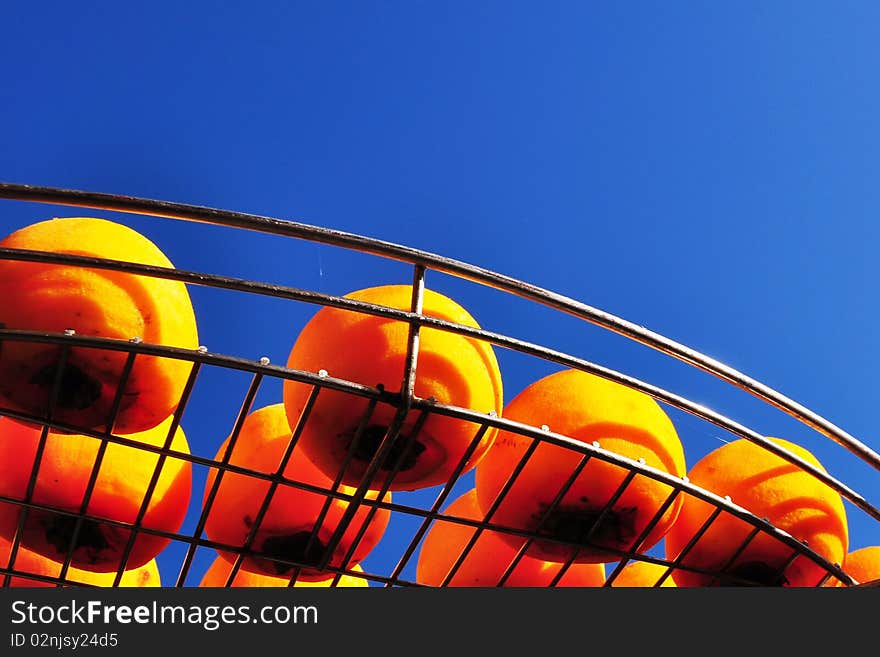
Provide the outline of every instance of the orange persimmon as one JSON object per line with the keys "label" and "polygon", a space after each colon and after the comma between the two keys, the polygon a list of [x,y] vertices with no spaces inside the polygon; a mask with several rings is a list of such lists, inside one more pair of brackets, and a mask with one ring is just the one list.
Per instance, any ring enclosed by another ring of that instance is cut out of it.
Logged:
{"label": "orange persimmon", "polygon": [[[668,565],[652,562],[637,560],[627,563],[617,576],[611,581],[610,587],[656,587],[658,582],[668,571]],[[671,573],[663,579],[659,587],[677,587]]]}
{"label": "orange persimmon", "polygon": [[[849,552],[845,557],[841,568],[859,584],[880,582],[880,546],[868,546]],[[844,583],[833,577],[825,584],[827,586],[846,587]]]}
{"label": "orange persimmon", "polygon": [[[729,496],[734,503],[801,541],[806,541],[811,549],[833,563],[842,563],[847,551],[848,527],[842,498],[840,494],[805,470],[748,439],[739,438],[714,449],[694,464],[688,475],[693,484],[721,496]],[[675,576],[677,586],[739,585],[782,586],[816,586],[827,571],[801,553],[790,562],[795,550],[766,532],[760,532],[746,543],[755,526],[723,510],[684,556]],[[667,534],[665,546],[667,559],[677,558],[714,511],[715,506],[691,494],[684,494],[685,499],[677,521]],[[780,438],[768,439],[824,472],[824,468],[812,453],[801,446]],[[713,574],[704,574],[687,568],[699,569]]]}
{"label": "orange persimmon", "polygon": [[[131,535],[131,529],[100,520],[134,524],[161,456],[140,447],[108,442],[85,513],[89,518],[82,521],[73,546],[71,566],[98,572],[117,571]],[[51,559],[63,562],[72,541],[77,519],[72,515],[80,512],[101,441],[93,437],[75,434],[47,433],[31,502],[48,508],[28,508],[21,538],[22,545]],[[0,421],[0,495],[24,502],[37,455],[42,431],[37,428],[2,417]],[[177,532],[184,519],[191,495],[191,465],[188,460],[166,456],[140,527],[165,532]],[[125,566],[128,570],[144,565],[166,547],[170,538],[138,530]],[[148,431],[118,436],[151,447],[164,447],[173,420],[169,418]],[[13,540],[24,506],[4,501],[0,506],[0,536]],[[179,425],[169,448],[188,455],[189,447],[183,431]]]}
{"label": "orange persimmon", "polygon": [[[5,328],[59,333],[72,328],[78,335],[123,339],[141,338],[144,342],[194,349],[198,347],[196,319],[187,288],[182,282],[110,270],[0,259],[0,322]],[[23,227],[0,241],[2,247],[106,258],[156,266],[172,267],[171,262],[153,242],[133,229],[110,220],[85,217],[54,218]],[[128,355],[124,351],[76,347],[69,349],[52,415],[56,421],[85,429],[105,430]],[[172,413],[179,401],[192,364],[184,360],[137,355],[123,392],[113,431],[130,435],[154,427]],[[0,353],[0,406],[40,417],[46,414],[62,351],[58,344],[18,341],[6,340]]]}
{"label": "orange persimmon", "polygon": [[[317,312],[300,332],[289,354],[287,367],[314,372],[326,370],[331,376],[371,386],[383,386],[386,391],[399,392],[404,375],[408,340],[408,323],[326,306]],[[483,412],[500,412],[503,403],[502,380],[495,354],[489,342],[423,326],[420,330],[414,394],[418,397]],[[300,447],[325,474],[334,479],[341,470],[348,451],[353,452],[342,481],[349,486],[359,485],[397,410],[392,404],[378,403],[357,445],[351,446],[356,430],[368,407],[368,399],[337,391],[322,390],[307,420]],[[444,483],[459,463],[477,432],[477,424],[438,414],[430,414],[416,436],[411,435],[420,413],[411,411],[371,483],[379,490],[399,462],[399,468],[388,490],[413,490]],[[345,297],[402,310],[410,310],[412,285],[388,285],[354,291]],[[424,315],[478,328],[476,320],[454,300],[431,290],[424,290]],[[284,382],[283,399],[291,427],[299,420],[312,386],[289,380]],[[479,461],[494,438],[495,430],[489,428],[466,464],[465,472]]]}
{"label": "orange persimmon", "polygon": [[[575,563],[616,562],[621,552],[628,552],[673,492],[672,486],[643,474],[636,474],[606,514],[602,512],[631,471],[596,457],[589,458],[551,514],[546,512],[585,456],[575,450],[541,441],[492,516],[492,521],[500,526],[533,532],[550,540],[538,539],[530,545],[529,554],[545,560],[565,561],[575,552]],[[535,427],[546,425],[554,432],[589,444],[598,441],[601,448],[633,460],[643,459],[648,466],[682,477],[686,470],[683,448],[672,421],[652,397],[623,385],[580,370],[570,369],[555,372],[530,384],[506,405],[502,417]],[[534,440],[514,431],[499,431],[494,444],[476,468],[475,487],[480,508],[488,511]],[[681,501],[675,498],[635,551],[644,552],[660,541],[677,516]],[[510,541],[513,534],[501,534]]]}
{"label": "orange persimmon", "polygon": [[[463,550],[469,543],[477,530],[475,526],[437,518],[432,524],[424,539],[417,563],[416,582],[431,586],[441,586]],[[496,587],[520,550],[499,537],[499,532],[484,528],[446,585],[456,587]],[[524,554],[502,585],[506,587],[547,587],[553,583],[563,564],[536,559]],[[600,563],[570,565],[554,585],[561,587],[600,587],[605,581],[605,566]],[[471,489],[452,502],[443,514],[476,521],[483,521],[484,515],[477,504],[475,491]],[[520,548],[525,540],[520,538]]]}
{"label": "orange persimmon", "polygon": [[[200,581],[199,587],[226,587],[228,578],[233,566],[235,558],[234,553],[225,558],[218,556],[213,560]],[[239,569],[230,587],[288,587],[290,578],[257,573]],[[294,587],[347,587],[361,588],[370,586],[366,578],[344,573],[334,585],[335,573],[328,573],[323,580],[307,581],[299,579],[294,583]],[[363,569],[360,565],[356,565],[349,569],[353,572],[362,573]]]}
{"label": "orange persimmon", "polygon": [[[10,567],[11,548],[13,544],[0,536],[0,566],[16,572],[10,579],[9,587],[55,587],[57,583],[37,578],[42,577],[59,579],[63,564],[20,546]],[[161,580],[157,563],[154,559],[141,566],[123,571],[118,587],[161,587]],[[64,577],[62,586],[82,586],[113,587],[116,576],[116,572],[97,572],[69,567]],[[0,587],[6,576],[0,572]]]}
{"label": "orange persimmon", "polygon": [[[330,496],[282,482],[274,492],[249,547],[261,556],[247,555],[242,563],[242,569],[275,576],[291,575],[295,566],[287,561],[303,564],[297,579],[312,581],[326,578],[329,571],[321,571],[318,566],[328,544],[346,514],[350,501],[339,497],[333,497],[313,540],[311,535]],[[205,532],[211,540],[229,546],[243,546],[254,526],[270,488],[269,480],[225,470],[206,519]],[[278,403],[252,411],[245,419],[228,461],[231,465],[268,475],[275,475],[292,438],[283,405]],[[390,510],[378,506],[370,518],[370,506],[363,504],[358,507],[336,545],[328,566],[339,568],[350,549],[355,546],[348,566],[358,564],[382,538],[390,518]],[[334,483],[314,466],[296,444],[283,471],[283,477],[290,481],[330,491]],[[206,502],[219,470],[212,467],[207,478],[204,495]],[[221,462],[231,440],[227,436],[214,459]],[[356,489],[341,486],[338,492],[352,496]],[[367,499],[377,500],[377,492],[367,492]],[[235,556],[221,550],[222,558],[231,559]],[[383,497],[385,502],[391,502],[390,492]]]}

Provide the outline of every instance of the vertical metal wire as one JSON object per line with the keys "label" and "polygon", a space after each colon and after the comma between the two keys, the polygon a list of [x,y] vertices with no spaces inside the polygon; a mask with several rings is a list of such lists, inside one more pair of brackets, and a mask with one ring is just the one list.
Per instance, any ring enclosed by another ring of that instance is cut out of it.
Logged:
{"label": "vertical metal wire", "polygon": [[[401,387],[402,399],[401,409],[408,412],[413,401],[416,378],[416,371],[418,359],[420,339],[420,324],[411,321],[409,328],[406,358],[403,379]],[[424,304],[426,267],[420,264],[414,265],[411,302],[411,312],[419,316],[423,314]]]}
{"label": "vertical metal wire", "polygon": [[[577,542],[582,545],[591,545],[591,540],[626,489],[637,474],[637,470],[629,470],[624,478],[597,516],[584,537]],[[574,481],[576,475],[576,471],[568,479],[542,517],[538,526],[533,533],[538,534],[545,520],[550,516],[557,505]],[[572,553],[566,562],[564,567],[557,571],[549,586],[555,586],[561,579],[575,560],[579,552],[579,545],[572,545]],[[588,455],[585,455],[580,464],[581,468],[586,464]],[[600,443],[594,441],[593,445],[598,448]],[[528,541],[535,540],[531,536]]]}
{"label": "vertical metal wire", "polygon": [[[826,586],[828,582],[833,576],[830,571],[826,571],[822,577],[817,584],[817,587],[822,587]],[[834,566],[839,568],[841,564],[835,562]],[[844,585],[849,585],[848,583],[844,583]]]}
{"label": "vertical metal wire", "polygon": [[[341,466],[332,483],[331,492],[338,491],[351,460],[375,410],[378,400],[375,398],[371,398],[357,426],[352,440],[348,446]],[[320,529],[323,525],[327,514],[334,503],[336,498],[328,494],[323,504],[302,553],[308,555],[318,537]],[[288,587],[294,587],[303,569],[299,566],[294,566],[288,582]]]}
{"label": "vertical metal wire", "polygon": [[718,573],[712,577],[707,586],[711,586],[725,577],[729,578],[737,579],[737,577],[728,573],[728,569],[735,563],[737,559],[745,550],[752,541],[761,531],[760,526],[754,526],[747,536],[722,566],[718,569]]}
{"label": "vertical metal wire", "polygon": [[[392,571],[390,581],[386,586],[393,586],[406,566],[440,509],[457,483],[467,463],[483,439],[489,428],[489,424],[482,424],[477,431],[452,473],[443,486],[429,510],[428,514],[423,520],[404,552]],[[497,416],[495,411],[491,411],[490,415]]]}
{"label": "vertical metal wire", "polygon": [[556,587],[565,575],[573,565],[578,555],[578,551],[576,549],[571,551],[571,553],[561,565],[550,581],[547,586],[551,588]]}
{"label": "vertical metal wire", "polygon": [[[629,554],[633,555],[637,554],[641,546],[648,536],[662,519],[674,502],[680,496],[680,490],[674,488],[664,501],[652,518],[636,539],[629,549]],[[620,559],[617,565],[610,575],[606,579],[613,582],[630,560],[627,556]]]}
{"label": "vertical metal wire", "polygon": [[[75,551],[80,530],[93,493],[96,486],[99,473],[108,444],[107,436],[111,434],[119,412],[124,394],[136,357],[137,353],[133,351],[128,353],[119,379],[109,415],[105,427],[105,436],[101,441],[90,474],[79,510],[80,515],[76,518],[59,576],[59,580],[64,580],[69,568]],[[133,338],[132,341],[139,341],[141,338]]]}
{"label": "vertical metal wire", "polygon": [[521,472],[541,442],[535,437],[530,443],[525,452],[491,505],[484,513],[483,523],[478,526],[442,581],[440,587],[447,587],[462,565],[484,529],[490,522],[492,517]]}
{"label": "vertical metal wire", "polygon": [[[722,507],[715,506],[709,516],[700,527],[691,537],[681,550],[672,560],[670,564],[672,569],[681,567],[685,558],[717,519],[723,511]],[[724,499],[729,502],[731,497],[727,496]]]}
{"label": "vertical metal wire", "polygon": [[[535,536],[530,536],[518,550],[511,562],[502,574],[497,586],[502,587],[523,558],[541,530],[548,518],[552,516],[561,501],[568,492],[591,458],[591,454],[584,454],[577,465],[569,475],[540,518],[534,531]],[[577,547],[572,551],[577,554]]]}
{"label": "vertical metal wire", "polygon": [[[123,551],[113,583],[113,587],[118,587],[125,571],[138,534],[149,507],[152,497],[161,475],[168,452],[171,448],[179,426],[181,418],[199,373],[201,366],[200,361],[194,361],[192,365],[178,404],[173,413],[169,429],[160,454],[159,454],[138,513],[130,531],[126,545]],[[199,351],[206,351],[205,347],[200,347]]]}
{"label": "vertical metal wire", "polygon": [[[787,559],[776,571],[774,579],[771,581],[782,581],[784,578],[784,574],[797,558],[800,554],[799,550],[792,550],[792,552]],[[800,542],[806,547],[808,542],[804,540]]]}
{"label": "vertical metal wire", "polygon": [[[48,398],[45,417],[46,421],[43,425],[23,502],[27,504],[31,503],[38,478],[42,459],[49,433],[49,423],[53,418],[55,407],[61,388],[63,374],[70,352],[70,345],[66,343],[61,346],[61,352],[56,363],[56,370]],[[11,570],[17,556],[29,510],[29,506],[22,506],[15,533],[12,540],[8,563]],[[4,587],[10,586],[11,576],[8,572],[4,578]],[[73,329],[64,330],[64,335],[71,336],[76,333]]]}
{"label": "vertical metal wire", "polygon": [[[197,524],[193,532],[193,537],[196,539],[201,538],[216,496],[218,492],[228,464],[241,432],[245,421],[251,410],[264,376],[261,372],[255,372],[250,383],[227,440],[227,445],[221,458],[217,472],[210,488],[205,497]],[[179,571],[175,586],[179,588],[183,586],[190,567],[197,550],[197,542],[190,542]],[[263,365],[268,365],[270,359],[264,358],[259,362]]]}
{"label": "vertical metal wire", "polygon": [[[323,557],[319,566],[321,570],[325,569],[337,547],[368,491],[376,474],[390,452],[408,415],[413,400],[419,347],[419,337],[420,325],[416,322],[410,322],[408,329],[407,349],[399,405],[396,413],[378,448],[370,461],[362,478],[338,525],[329,540]],[[414,267],[411,304],[411,309],[414,314],[421,315],[423,310],[425,286],[425,267],[418,264]]]}
{"label": "vertical metal wire", "polygon": [[312,390],[293,430],[290,441],[286,447],[279,464],[270,483],[266,494],[256,515],[252,526],[246,538],[241,552],[239,552],[227,577],[225,587],[231,587],[238,572],[241,567],[247,552],[249,552],[270,505],[271,501],[285,471],[303,430],[308,417],[322,388],[316,384]]}
{"label": "vertical metal wire", "polygon": [[[391,483],[405,461],[406,457],[428,417],[428,412],[424,409],[420,414],[412,430],[406,438],[406,444],[384,481],[376,496],[377,500],[382,501],[386,499]],[[376,505],[367,510],[366,516],[354,537],[339,567],[345,569],[348,563],[353,556],[359,544],[379,509]],[[335,583],[339,581],[342,574],[338,573],[334,578]]]}

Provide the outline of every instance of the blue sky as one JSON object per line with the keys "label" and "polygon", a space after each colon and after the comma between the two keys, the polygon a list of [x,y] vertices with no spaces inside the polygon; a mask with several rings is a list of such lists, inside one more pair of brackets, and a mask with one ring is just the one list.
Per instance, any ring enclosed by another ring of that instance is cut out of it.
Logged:
{"label": "blue sky", "polygon": [[[880,92],[876,83],[880,7],[870,2],[331,2],[159,3],[52,2],[5,8],[0,53],[7,69],[0,91],[0,180],[132,195],[269,215],[385,239],[473,263],[561,293],[626,318],[726,362],[820,413],[876,449],[878,347],[871,326],[876,325],[880,194]],[[802,442],[833,472],[875,504],[880,503],[880,473],[787,416],[716,379],[595,326],[430,272],[426,283],[454,295],[486,328],[561,349],[689,396],[759,431]],[[5,201],[0,206],[0,234],[51,216],[87,214],[117,218],[151,236],[177,266],[341,294],[376,283],[409,281],[408,267],[333,248],[169,220]],[[283,363],[298,329],[314,308],[193,288],[202,344],[218,352]],[[244,382],[223,384],[219,373],[208,398],[195,397],[183,424],[195,446],[219,445],[233,418],[210,408],[240,403]],[[691,463],[732,436],[671,408]],[[547,364],[500,352],[507,399],[548,370]],[[880,544],[880,523],[849,505],[851,548]],[[371,559],[377,569],[400,552],[394,533]],[[181,558],[172,549],[160,563],[172,579]]]}

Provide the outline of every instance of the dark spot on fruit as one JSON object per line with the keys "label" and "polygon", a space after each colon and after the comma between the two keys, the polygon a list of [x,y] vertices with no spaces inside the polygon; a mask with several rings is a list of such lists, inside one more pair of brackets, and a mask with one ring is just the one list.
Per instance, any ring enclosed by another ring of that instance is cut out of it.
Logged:
{"label": "dark spot on fruit", "polygon": [[66,554],[70,549],[74,552],[84,548],[91,561],[96,560],[98,553],[111,547],[98,523],[92,520],[83,519],[76,535],[76,540],[71,544],[76,526],[77,518],[58,514],[50,514],[42,522],[45,529],[45,539],[61,554]]}
{"label": "dark spot on fruit", "polygon": [[[88,375],[75,365],[69,363],[64,369],[61,375],[60,388],[58,393],[57,402],[58,407],[67,410],[83,410],[87,408],[100,398],[102,386],[99,381]],[[55,381],[58,365],[58,361],[42,368],[33,375],[29,382],[42,388],[49,394]]]}
{"label": "dark spot on fruit", "polygon": [[722,578],[717,585],[735,587],[752,586],[782,587],[788,585],[788,579],[780,571],[779,567],[774,567],[764,562],[758,561],[752,561],[739,564],[728,571],[737,579]]}
{"label": "dark spot on fruit", "polygon": [[619,548],[628,546],[636,537],[635,520],[636,508],[612,508],[602,516],[603,509],[595,509],[579,507],[558,507],[544,520],[538,534],[581,546],[594,545]]}
{"label": "dark spot on fruit", "polygon": [[[398,472],[404,472],[413,468],[418,461],[419,457],[426,449],[425,445],[416,440],[411,441],[409,436],[398,434],[379,466],[381,470],[389,471],[397,467],[398,460],[402,459]],[[378,451],[387,432],[387,427],[380,425],[370,425],[363,432],[354,448],[352,455],[354,459],[369,463]],[[339,435],[346,440],[346,448],[349,448],[354,437],[354,432]]]}
{"label": "dark spot on fruit", "polygon": [[[300,531],[293,534],[267,537],[263,542],[260,550],[264,556],[270,559],[281,559],[310,566],[317,566],[325,550],[325,545],[316,537],[310,542],[312,531]],[[272,568],[277,575],[283,575],[289,573],[295,566],[290,564],[272,560]]]}

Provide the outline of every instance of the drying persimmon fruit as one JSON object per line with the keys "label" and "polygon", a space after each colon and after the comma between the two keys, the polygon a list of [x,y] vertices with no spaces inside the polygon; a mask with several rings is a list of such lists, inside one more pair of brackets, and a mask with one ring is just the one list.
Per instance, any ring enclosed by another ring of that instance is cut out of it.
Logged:
{"label": "drying persimmon fruit", "polygon": [[[370,386],[383,386],[386,391],[399,393],[405,372],[409,324],[351,310],[323,307],[301,330],[288,357],[287,367],[314,372],[325,370],[331,376]],[[492,346],[488,342],[436,329],[421,327],[414,390],[415,396],[486,413],[500,413],[503,398],[501,373]],[[341,483],[357,487],[382,443],[397,409],[392,404],[378,403],[357,443],[352,444],[369,400],[347,393],[325,389],[320,392],[305,424],[300,446],[312,461],[331,479],[338,475],[350,451],[351,455]],[[418,413],[412,410],[378,468],[370,485],[377,490],[388,482],[388,490],[413,490],[447,482],[480,428],[472,422],[432,413],[414,436]],[[412,285],[387,285],[351,292],[347,298],[408,311],[411,307]],[[478,328],[476,320],[454,300],[431,290],[424,290],[423,315]],[[299,420],[313,386],[286,379],[283,390],[283,399],[291,427]],[[489,428],[465,465],[465,472],[479,461],[494,438],[494,429]]]}
{"label": "drying persimmon fruit", "polygon": [[[275,576],[291,575],[297,563],[302,567],[297,578],[309,581],[325,579],[330,571],[318,569],[326,548],[349,508],[350,500],[282,483],[274,491],[254,534],[249,548],[260,555],[247,555],[242,562],[242,569]],[[258,520],[270,488],[270,481],[248,474],[224,471],[206,520],[205,531],[211,540],[224,545],[243,546]],[[229,457],[228,464],[266,475],[275,475],[293,437],[282,403],[276,403],[253,411],[246,417]],[[370,518],[370,506],[361,503],[337,543],[328,564],[331,568],[340,568],[350,549],[355,546],[347,566],[353,566],[360,562],[382,538],[390,518],[390,510],[379,507]],[[295,444],[282,475],[289,481],[331,491],[334,483],[314,466]],[[219,470],[211,468],[206,481],[205,498],[206,502]],[[232,437],[226,437],[214,460],[222,461]],[[353,495],[356,489],[341,486],[338,493]],[[221,557],[231,560],[235,555],[222,551]],[[367,492],[367,499],[376,500],[378,493]],[[383,498],[386,503],[392,501],[390,492]],[[320,517],[329,498],[330,502],[325,514]]]}
{"label": "drying persimmon fruit", "polygon": [[[209,588],[226,587],[228,578],[235,560],[235,554],[230,554],[226,557],[215,557],[201,579],[199,586]],[[238,569],[230,587],[288,587],[291,579]],[[334,585],[335,573],[328,573],[323,580],[308,581],[297,579],[293,587],[325,587],[364,588],[369,586],[366,578],[344,573]],[[362,574],[363,570],[360,565],[356,565],[349,570]]]}
{"label": "drying persimmon fruit", "polygon": [[656,587],[659,580],[664,577],[659,587],[677,587],[672,574],[666,575],[669,568],[666,564],[637,560],[628,562],[611,583],[611,587]]}
{"label": "drying persimmon fruit", "polygon": [[[844,571],[848,574],[859,584],[880,582],[880,546],[868,546],[851,551],[845,556],[842,566]],[[847,585],[833,577],[827,581],[826,586],[846,587]]]}
{"label": "drying persimmon fruit", "polygon": [[[110,270],[0,259],[0,322],[5,328],[60,333],[70,328],[80,335],[122,339],[141,338],[144,342],[193,349],[199,347],[195,315],[186,286],[182,282]],[[48,219],[19,229],[0,241],[2,247],[106,258],[156,266],[172,267],[171,262],[153,242],[133,229],[110,220],[85,217]],[[110,418],[127,355],[125,351],[79,347],[72,347],[60,375],[60,387],[52,409],[54,421],[86,429],[104,429]],[[113,430],[121,434],[140,433],[158,424],[175,411],[192,365],[184,360],[139,354],[127,379]],[[8,340],[0,351],[0,406],[39,417],[46,415],[63,348],[59,344]]]}
{"label": "drying persimmon fruit", "polygon": [[[555,508],[550,506],[582,462],[585,454],[541,440],[490,518],[499,526],[536,533],[540,537],[531,544],[528,554],[545,560],[565,561],[573,556],[576,563],[617,561],[622,551],[629,551],[674,491],[670,485],[638,472],[606,512],[606,508],[631,470],[595,457],[589,458]],[[601,448],[677,476],[686,474],[684,450],[672,421],[653,398],[629,387],[580,370],[568,369],[555,372],[530,384],[505,406],[502,417],[534,427],[547,425],[551,431],[590,444],[598,441]],[[475,486],[481,509],[489,511],[534,440],[515,431],[499,431],[493,446],[476,467]],[[677,516],[682,500],[675,498],[635,551],[644,552],[659,542]],[[509,542],[513,534],[505,533]]]}
{"label": "drying persimmon fruit", "polygon": [[[688,474],[691,483],[720,496],[729,496],[732,502],[789,534],[832,563],[842,563],[848,547],[848,524],[841,495],[798,465],[745,438],[739,438],[714,449],[695,463]],[[763,530],[748,540],[756,526],[726,511],[722,511],[683,556],[682,551],[710,518],[717,506],[690,494],[686,494],[679,517],[666,536],[665,549],[669,561],[681,556],[681,567],[676,570],[676,584],[680,587],[707,586],[816,586],[828,572],[804,554],[795,555],[796,549]],[[781,438],[768,438],[772,442],[824,472],[824,468],[812,453],[801,446]]]}
{"label": "drying persimmon fruit", "polygon": [[[57,583],[39,577],[52,578],[59,581],[63,564],[20,546],[10,567],[11,548],[13,544],[0,536],[0,566],[16,572],[10,579],[9,587],[56,587]],[[161,579],[157,563],[155,558],[142,566],[123,571],[117,587],[161,587]],[[114,586],[116,572],[97,572],[69,567],[65,574],[62,586],[77,586],[110,587]],[[0,572],[0,587],[6,576]]]}
{"label": "drying persimmon fruit", "polygon": [[[417,583],[433,586],[468,587],[497,587],[519,551],[500,538],[498,532],[484,528],[446,584],[446,578],[462,552],[469,544],[477,530],[475,526],[437,518],[426,533],[418,558],[416,574]],[[557,581],[553,583],[564,564],[536,559],[527,555],[522,556],[503,583],[504,587],[547,587],[552,584],[558,587],[601,587],[605,580],[604,563],[571,564]],[[445,511],[445,515],[481,522],[485,517],[477,504],[475,490],[471,489],[453,501]],[[521,538],[520,547],[526,540]]]}
{"label": "drying persimmon fruit", "polygon": [[[141,447],[108,442],[85,513],[74,540],[77,518],[72,515],[80,512],[101,442],[98,438],[75,434],[47,433],[31,502],[44,508],[28,508],[21,538],[21,545],[51,559],[63,562],[72,544],[71,566],[98,572],[118,571],[132,531],[113,522],[135,524],[160,456]],[[24,502],[38,452],[42,430],[0,416],[0,496]],[[140,526],[150,530],[176,532],[182,525],[191,496],[191,465],[189,461],[168,455],[165,459]],[[146,531],[138,531],[125,564],[126,569],[141,567],[155,557],[166,547],[171,539]],[[164,447],[173,419],[169,418],[146,432],[118,436],[145,446]],[[0,506],[0,535],[13,540],[24,506],[4,501]],[[169,449],[185,454],[190,453],[184,431],[178,426]]]}

